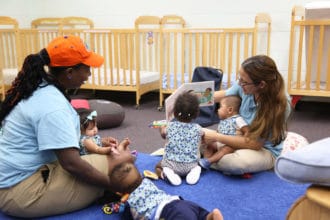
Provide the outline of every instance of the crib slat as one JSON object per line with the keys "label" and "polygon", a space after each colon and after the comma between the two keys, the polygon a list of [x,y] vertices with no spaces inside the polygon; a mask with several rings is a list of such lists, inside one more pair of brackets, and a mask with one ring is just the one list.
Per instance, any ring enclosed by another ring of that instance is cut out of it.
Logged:
{"label": "crib slat", "polygon": [[[71,17],[71,21],[64,25],[63,18],[55,28],[33,28],[19,31],[19,37],[16,41],[19,45],[19,57],[23,57],[32,52],[37,52],[56,36],[67,34],[73,34],[81,37],[87,42],[91,49],[105,57],[104,65],[99,68],[92,69],[92,75],[86,84],[81,88],[121,91],[136,91],[136,102],[138,106],[141,94],[158,89],[160,90],[160,107],[163,102],[162,95],[171,93],[184,82],[190,82],[194,69],[198,66],[210,66],[225,70],[225,78],[229,87],[237,75],[237,72],[243,59],[256,53],[257,45],[258,23],[265,22],[270,28],[270,22],[265,19],[256,19],[254,27],[232,28],[184,28],[185,22],[180,16],[169,16],[163,19],[155,16],[144,16],[136,19],[135,28],[121,29],[110,28],[98,29],[93,27],[93,23],[83,22],[80,25],[76,23],[75,17]],[[161,77],[161,82],[155,81],[143,84],[141,78],[146,72],[149,76],[155,73]],[[79,28],[80,26],[88,24],[87,28]],[[171,24],[171,28],[165,26]]]}
{"label": "crib slat", "polygon": [[318,51],[318,58],[316,74],[316,90],[320,90],[321,74],[321,69],[323,53],[323,49],[324,35],[324,25],[320,26],[319,40]]}
{"label": "crib slat", "polygon": [[294,7],[292,11],[290,45],[288,75],[288,91],[290,95],[307,96],[312,96],[329,97],[330,95],[329,87],[330,73],[329,63],[330,59],[329,39],[330,23],[330,19],[310,19],[306,20],[305,15],[305,9],[302,7]]}
{"label": "crib slat", "polygon": [[327,71],[328,75],[327,73],[326,87],[326,91],[330,92],[330,73],[329,75],[330,71],[330,46],[328,46],[327,55],[328,59],[327,66]]}

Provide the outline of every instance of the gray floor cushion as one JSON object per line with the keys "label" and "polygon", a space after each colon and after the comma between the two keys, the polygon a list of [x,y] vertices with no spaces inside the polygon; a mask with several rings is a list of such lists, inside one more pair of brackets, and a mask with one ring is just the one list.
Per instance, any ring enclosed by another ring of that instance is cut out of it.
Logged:
{"label": "gray floor cushion", "polygon": [[117,103],[106,100],[98,99],[90,99],[92,100],[88,100],[91,109],[98,111],[97,112],[97,120],[98,128],[101,129],[105,129],[120,126],[123,121],[125,117],[125,113],[123,107]]}

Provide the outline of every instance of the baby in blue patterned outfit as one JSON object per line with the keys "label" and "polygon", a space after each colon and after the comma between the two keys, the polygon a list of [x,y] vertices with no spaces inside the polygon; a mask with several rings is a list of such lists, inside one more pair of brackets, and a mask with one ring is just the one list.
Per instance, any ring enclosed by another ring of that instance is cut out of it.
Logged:
{"label": "baby in blue patterned outfit", "polygon": [[197,95],[189,91],[179,95],[175,102],[173,111],[175,120],[168,123],[167,126],[162,126],[160,129],[161,136],[166,140],[163,157],[158,168],[163,171],[157,173],[161,178],[166,179],[173,185],[180,185],[182,181],[180,176],[185,176],[187,184],[196,184],[200,178],[201,168],[198,164],[198,161],[200,157],[199,149],[204,133],[201,126],[196,123],[192,123],[192,120],[198,116],[199,112],[199,101]]}
{"label": "baby in blue patterned outfit", "polygon": [[[234,95],[230,95],[222,98],[220,103],[220,107],[218,110],[218,116],[220,119],[218,126],[217,132],[227,135],[245,135],[248,130],[248,125],[246,121],[239,115],[239,111],[241,103],[241,97]],[[235,151],[231,147],[219,142],[214,142],[209,144],[208,144],[202,148],[204,157],[199,162],[200,166],[206,169],[210,167],[212,163],[216,163],[226,154],[232,153]]]}
{"label": "baby in blue patterned outfit", "polygon": [[109,154],[111,150],[111,146],[116,146],[118,145],[118,141],[114,138],[110,137],[105,137],[101,138],[98,134],[98,129],[96,120],[97,114],[97,112],[89,109],[81,108],[76,109],[77,113],[78,112],[80,119],[80,126],[81,134],[79,143],[80,147],[80,155],[84,155],[92,153],[103,154]]}
{"label": "baby in blue patterned outfit", "polygon": [[209,212],[195,203],[190,201],[184,200],[180,197],[176,195],[168,195],[165,191],[161,190],[150,180],[141,176],[134,163],[128,162],[124,162],[113,169],[109,177],[112,181],[114,183],[111,189],[124,194],[129,192],[129,196],[127,202],[130,208],[130,217],[136,220],[157,220],[161,219],[172,220],[182,219],[197,220],[222,220],[223,216],[219,210],[215,209],[211,212]]}

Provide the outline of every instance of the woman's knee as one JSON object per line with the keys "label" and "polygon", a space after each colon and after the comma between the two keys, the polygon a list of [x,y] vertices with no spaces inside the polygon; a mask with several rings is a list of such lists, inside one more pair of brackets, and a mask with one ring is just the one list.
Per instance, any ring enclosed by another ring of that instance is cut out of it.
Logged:
{"label": "woman's knee", "polygon": [[218,163],[212,165],[211,167],[222,172],[230,174],[239,175],[246,173],[250,173],[262,171],[272,169],[274,164],[274,159],[270,152],[265,152],[266,150],[255,151],[249,150],[238,150],[233,153],[225,155]]}
{"label": "woman's knee", "polygon": [[227,174],[239,175],[244,174],[246,169],[248,165],[244,160],[236,159],[233,158],[232,155],[228,154],[229,155],[226,155],[216,163],[215,163],[211,165],[211,168],[215,169]]}
{"label": "woman's knee", "polygon": [[106,175],[108,175],[109,169],[109,164],[108,160],[107,155],[93,154],[88,154],[90,155],[86,155],[82,156],[82,159],[86,161],[90,164],[95,168],[101,172]]}

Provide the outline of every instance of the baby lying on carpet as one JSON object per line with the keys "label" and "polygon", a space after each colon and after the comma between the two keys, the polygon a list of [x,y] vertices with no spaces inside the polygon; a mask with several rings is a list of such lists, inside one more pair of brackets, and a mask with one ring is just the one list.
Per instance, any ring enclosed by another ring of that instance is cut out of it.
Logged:
{"label": "baby lying on carpet", "polygon": [[134,164],[130,162],[124,162],[115,167],[109,176],[113,181],[112,189],[123,194],[128,193],[130,194],[127,202],[130,207],[131,216],[130,217],[135,220],[144,219],[156,220],[161,219],[172,220],[179,219],[202,220],[223,220],[223,217],[219,209],[215,209],[211,212],[210,212],[191,201],[183,200],[180,196],[167,194],[166,192],[160,189],[150,180],[146,178],[143,178]]}

